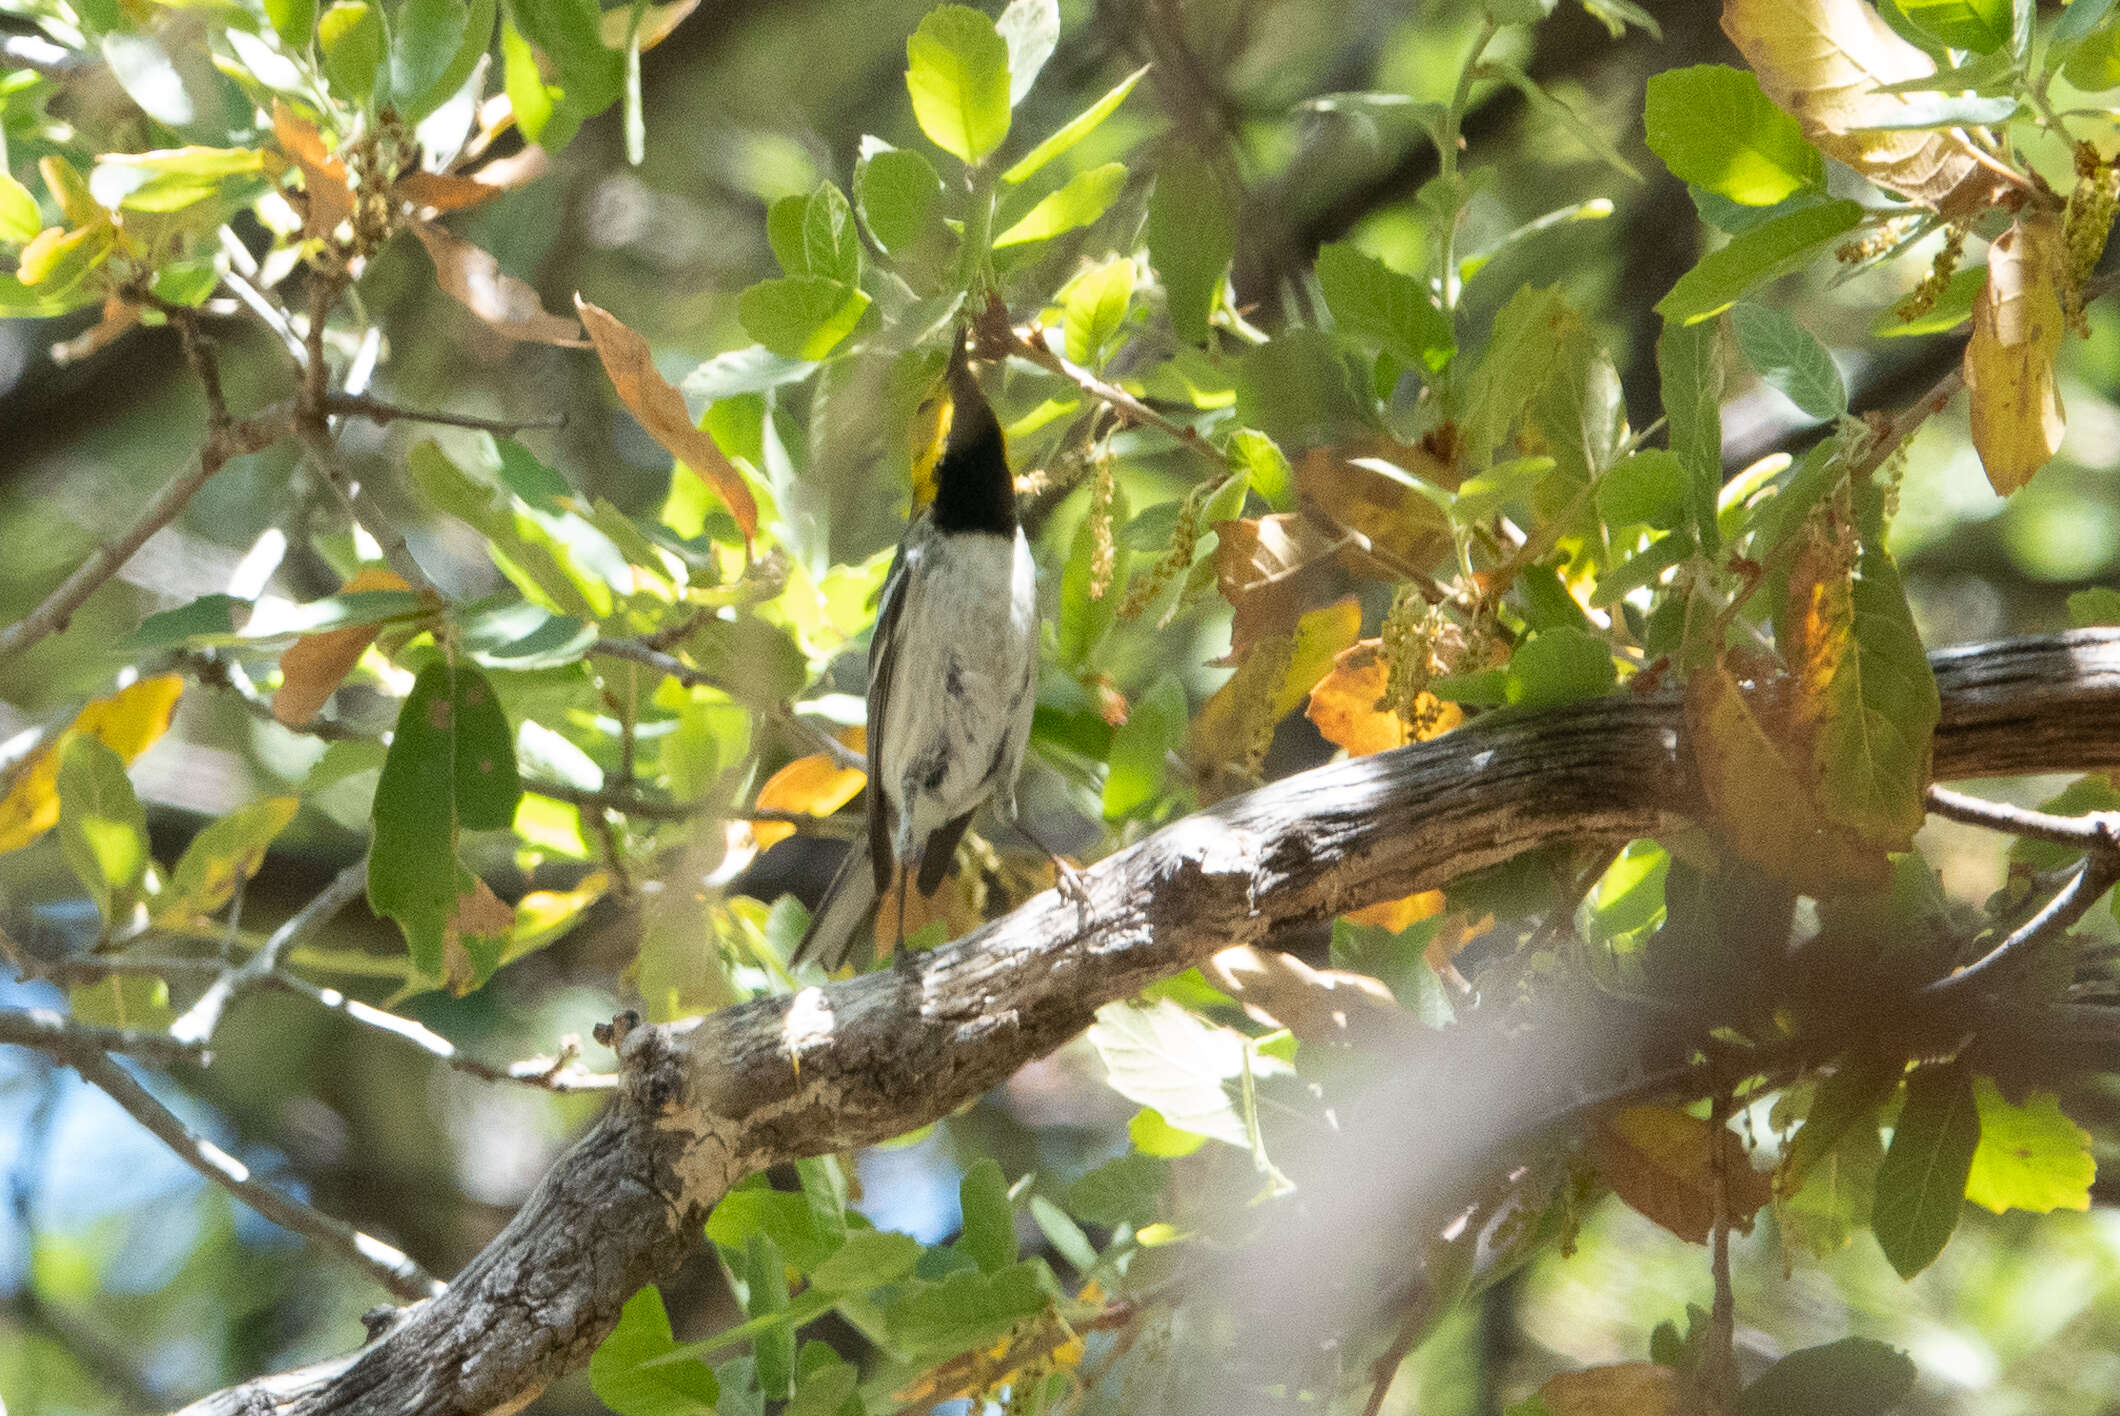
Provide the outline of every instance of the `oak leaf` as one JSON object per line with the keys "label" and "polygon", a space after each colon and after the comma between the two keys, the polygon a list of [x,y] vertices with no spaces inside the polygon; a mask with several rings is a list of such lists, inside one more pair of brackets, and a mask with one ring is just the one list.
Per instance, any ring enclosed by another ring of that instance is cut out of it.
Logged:
{"label": "oak leaf", "polygon": [[1990,245],[1987,285],[1974,308],[1973,332],[1962,359],[1969,396],[1972,439],[1996,493],[2006,496],[2024,485],[2059,450],[2066,422],[2053,368],[2065,323],[2061,286],[2068,266],[2058,224],[2047,212],[2021,218]]}

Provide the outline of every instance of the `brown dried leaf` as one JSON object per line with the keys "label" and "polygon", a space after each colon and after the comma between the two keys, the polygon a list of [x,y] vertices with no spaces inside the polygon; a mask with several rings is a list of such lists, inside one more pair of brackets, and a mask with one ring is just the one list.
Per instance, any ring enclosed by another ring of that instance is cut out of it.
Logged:
{"label": "brown dried leaf", "polygon": [[1725,0],[1721,26],[1755,72],[1766,95],[1798,119],[1807,136],[1821,149],[1879,184],[1953,215],[1986,205],[1998,178],[1978,161],[1970,141],[1958,130],[1876,131],[1872,125],[1894,119],[1914,100],[1910,95],[1877,93],[1878,87],[1936,72],[1929,56],[1893,32],[1866,0]]}
{"label": "brown dried leaf", "polygon": [[1975,307],[1973,332],[1963,357],[1963,373],[1969,392],[1972,437],[1994,491],[2005,496],[2023,486],[2058,450],[2066,425],[2053,367],[2065,325],[2061,290],[2068,265],[2058,225],[2050,212],[2020,218],[1990,246],[1988,285]]}
{"label": "brown dried leaf", "polygon": [[740,474],[711,437],[693,423],[680,393],[656,369],[646,340],[615,317],[577,294],[574,301],[605,369],[622,402],[661,445],[711,487],[722,498],[748,540],[755,533],[758,516],[756,503]]}
{"label": "brown dried leaf", "polygon": [[302,171],[306,198],[304,237],[325,237],[354,215],[354,203],[348,171],[343,161],[328,147],[318,129],[284,103],[275,100],[272,126],[279,149]]}
{"label": "brown dried leaf", "polygon": [[1285,1027],[1304,1042],[1347,1042],[1354,1036],[1406,1028],[1408,1018],[1389,989],[1375,978],[1344,970],[1318,970],[1285,953],[1245,945],[1222,950],[1201,967],[1208,980],[1239,1003],[1252,1018],[1270,1027]]}
{"label": "brown dried leaf", "polygon": [[549,156],[543,148],[529,145],[516,154],[490,162],[472,174],[461,175],[414,171],[399,177],[391,188],[393,198],[438,213],[467,209],[538,178],[550,167]]}
{"label": "brown dried leaf", "polygon": [[[699,0],[667,0],[667,3],[648,5],[643,13],[638,34],[638,49],[645,52],[661,42],[697,7]],[[620,7],[603,12],[600,21],[600,38],[606,48],[624,49],[632,20],[631,7]]]}
{"label": "brown dried leaf", "polygon": [[1680,1416],[1689,1410],[1688,1392],[1681,1372],[1656,1362],[1632,1362],[1561,1373],[1548,1380],[1538,1391],[1538,1399],[1555,1416]]}
{"label": "brown dried leaf", "polygon": [[509,338],[574,348],[587,347],[577,322],[547,312],[531,286],[502,272],[495,256],[427,222],[417,222],[411,227],[433,261],[441,287],[497,332]]}
{"label": "brown dried leaf", "polygon": [[113,296],[106,298],[100,322],[73,338],[54,345],[50,351],[53,362],[63,366],[87,357],[101,350],[138,323],[142,307]]}
{"label": "brown dried leaf", "polygon": [[1449,517],[1436,502],[1402,480],[1350,456],[1375,457],[1444,486],[1456,474],[1420,447],[1392,443],[1347,451],[1315,447],[1298,460],[1294,469],[1297,492],[1331,524],[1359,534],[1368,544],[1347,558],[1351,571],[1397,581],[1413,570],[1425,571],[1454,553]]}
{"label": "brown dried leaf", "polygon": [[1334,567],[1338,544],[1307,517],[1295,514],[1275,514],[1258,518],[1214,523],[1218,538],[1213,560],[1220,591],[1234,609],[1231,649],[1224,662],[1236,662],[1259,640],[1292,632],[1305,610],[1341,583]]}
{"label": "brown dried leaf", "polygon": [[[282,681],[273,698],[274,717],[285,726],[299,727],[310,722],[347,676],[382,628],[379,624],[349,626],[300,637],[283,652],[280,662]],[[359,571],[342,586],[340,593],[380,590],[407,590],[412,588],[393,572],[378,567]]]}
{"label": "brown dried leaf", "polygon": [[512,932],[515,921],[515,909],[499,898],[482,878],[474,876],[474,889],[458,897],[444,930],[445,981],[451,992],[460,996],[472,990],[477,984],[476,966],[463,941],[466,937],[502,941]]}
{"label": "brown dried leaf", "polygon": [[1727,1218],[1736,1228],[1749,1233],[1754,1214],[1772,1198],[1772,1175],[1753,1170],[1742,1140],[1726,1126],[1716,1126],[1673,1106],[1629,1106],[1601,1120],[1588,1137],[1587,1160],[1620,1198],[1648,1218],[1688,1242],[1706,1243],[1713,1223],[1715,1186],[1711,1145],[1719,1145],[1727,1192]]}

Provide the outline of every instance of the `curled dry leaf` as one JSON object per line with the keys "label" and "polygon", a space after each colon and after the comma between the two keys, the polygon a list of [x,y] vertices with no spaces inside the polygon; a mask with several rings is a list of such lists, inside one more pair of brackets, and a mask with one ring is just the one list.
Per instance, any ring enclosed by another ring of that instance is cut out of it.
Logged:
{"label": "curled dry leaf", "polygon": [[1720,24],[1756,74],[1766,95],[1798,119],[1812,143],[1878,184],[1950,214],[1964,214],[1987,204],[1999,177],[1979,161],[1969,140],[1958,130],[1877,131],[1875,125],[1903,114],[1913,96],[1878,92],[1877,88],[1936,72],[1933,60],[1891,30],[1866,0],[1725,0]]}
{"label": "curled dry leaf", "polygon": [[1974,308],[1974,330],[1963,357],[1963,373],[1969,392],[1972,439],[1995,492],[2006,496],[2021,487],[2058,451],[2066,424],[2053,367],[2065,325],[2062,290],[2067,264],[2058,224],[2049,212],[2020,218],[1990,246],[1987,287]]}
{"label": "curled dry leaf", "polygon": [[543,175],[551,163],[545,149],[532,145],[511,156],[500,158],[469,174],[451,174],[416,171],[401,176],[391,187],[393,197],[419,208],[439,213],[468,209],[504,192],[518,188]]}
{"label": "curled dry leaf", "polygon": [[545,311],[535,291],[527,284],[502,272],[494,255],[427,222],[417,222],[411,227],[433,261],[441,287],[497,332],[509,338],[575,348],[584,347],[579,325],[574,321]]}
{"label": "curled dry leaf", "polygon": [[277,145],[303,174],[306,209],[304,219],[304,236],[310,238],[326,237],[354,214],[354,202],[347,168],[342,160],[329,148],[318,129],[284,103],[274,101],[273,129]]}
{"label": "curled dry leaf", "polygon": [[[353,668],[380,631],[381,624],[363,624],[302,636],[283,652],[280,663],[282,681],[272,700],[276,720],[292,728],[310,722]],[[387,569],[371,568],[358,572],[341,587],[341,593],[381,590],[410,590],[409,584]]]}
{"label": "curled dry leaf", "polygon": [[681,394],[656,369],[646,340],[615,317],[576,294],[575,303],[601,361],[622,402],[656,441],[715,490],[739,525],[747,541],[755,534],[758,516],[756,503],[740,474],[711,437],[692,421]]}
{"label": "curled dry leaf", "polygon": [[1586,1153],[1591,1165],[1620,1198],[1648,1218],[1687,1242],[1706,1243],[1713,1223],[1716,1185],[1713,1145],[1719,1145],[1726,1192],[1726,1215],[1733,1226],[1748,1233],[1755,1213],[1772,1198],[1772,1175],[1753,1170],[1742,1140],[1728,1128],[1691,1115],[1675,1106],[1631,1106],[1603,1119],[1590,1133]]}

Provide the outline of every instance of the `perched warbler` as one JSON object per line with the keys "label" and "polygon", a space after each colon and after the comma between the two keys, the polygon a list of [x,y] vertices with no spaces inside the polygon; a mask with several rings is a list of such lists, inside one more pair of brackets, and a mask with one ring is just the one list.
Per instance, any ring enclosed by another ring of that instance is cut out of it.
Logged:
{"label": "perched warbler", "polygon": [[867,832],[838,871],[793,956],[835,970],[862,951],[879,900],[898,883],[897,951],[904,952],[904,889],[908,880],[927,896],[938,887],[975,812],[997,794],[1013,820],[1015,786],[1033,717],[1039,617],[1034,562],[1018,521],[1004,435],[973,373],[961,333],[946,370],[951,418],[934,472],[934,498],[912,517],[885,583],[870,651],[867,702]]}

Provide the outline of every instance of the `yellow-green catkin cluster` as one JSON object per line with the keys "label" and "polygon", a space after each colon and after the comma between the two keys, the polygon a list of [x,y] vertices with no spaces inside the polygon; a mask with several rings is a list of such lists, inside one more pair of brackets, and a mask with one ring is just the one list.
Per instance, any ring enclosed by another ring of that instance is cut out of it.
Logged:
{"label": "yellow-green catkin cluster", "polygon": [[[1177,578],[1190,568],[1198,544],[1200,516],[1209,484],[1204,481],[1195,485],[1185,498],[1166,547],[1149,571],[1133,580],[1116,614],[1121,621],[1136,619]],[[1161,623],[1167,624],[1178,606],[1175,601]]]}
{"label": "yellow-green catkin cluster", "polygon": [[1882,496],[1882,524],[1889,528],[1896,516],[1909,459],[1909,445],[1903,440],[1880,467],[1877,476]]}
{"label": "yellow-green catkin cluster", "polygon": [[1836,250],[1836,259],[1845,264],[1861,264],[1884,256],[1906,239],[1918,223],[1920,217],[1909,215],[1889,219],[1861,237],[1842,243]]}
{"label": "yellow-green catkin cluster", "polygon": [[1280,635],[1258,642],[1240,667],[1236,708],[1243,741],[1240,759],[1245,773],[1254,778],[1260,777],[1278,725],[1276,701],[1294,659],[1295,644],[1292,636]]}
{"label": "yellow-green catkin cluster", "polygon": [[1915,288],[1895,309],[1895,313],[1904,324],[1924,316],[1933,308],[1955,273],[1961,261],[1968,230],[1964,225],[1955,224],[1947,229],[1944,241],[1925,275]]}
{"label": "yellow-green catkin cluster", "polygon": [[1104,454],[1095,458],[1088,516],[1092,540],[1090,596],[1094,600],[1101,600],[1110,589],[1116,560],[1114,524],[1115,481],[1111,456]]}
{"label": "yellow-green catkin cluster", "polygon": [[1424,737],[1433,729],[1441,705],[1433,696],[1423,697],[1437,672],[1444,639],[1451,627],[1440,606],[1430,603],[1412,583],[1401,584],[1379,631],[1388,672],[1384,696],[1377,706],[1395,711],[1417,738]]}
{"label": "yellow-green catkin cluster", "polygon": [[2120,195],[2120,169],[2102,157],[2093,145],[2080,141],[2075,148],[2076,183],[2069,194],[2063,214],[2063,236],[2069,262],[2065,291],[2066,313],[2071,328],[2086,338],[2089,332],[2082,293],[2106,246]]}

